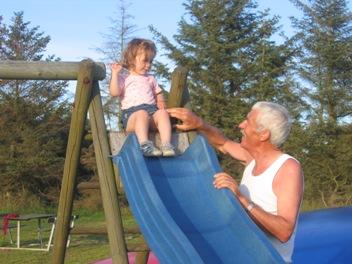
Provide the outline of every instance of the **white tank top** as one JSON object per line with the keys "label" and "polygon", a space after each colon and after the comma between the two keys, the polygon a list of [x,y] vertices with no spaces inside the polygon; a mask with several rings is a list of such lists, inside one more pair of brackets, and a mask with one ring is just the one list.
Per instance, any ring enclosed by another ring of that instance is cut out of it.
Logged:
{"label": "white tank top", "polygon": [[[247,166],[244,171],[242,179],[239,188],[240,192],[250,200],[260,207],[264,210],[272,214],[277,215],[277,198],[273,191],[272,185],[274,178],[279,170],[286,160],[294,158],[287,154],[283,154],[275,161],[262,173],[253,177],[253,170],[255,166],[255,160],[252,160]],[[291,263],[291,258],[293,250],[294,242],[296,231],[296,225],[293,233],[290,239],[285,243],[281,242],[272,236],[268,234],[266,234],[273,245],[284,259],[286,263]]]}

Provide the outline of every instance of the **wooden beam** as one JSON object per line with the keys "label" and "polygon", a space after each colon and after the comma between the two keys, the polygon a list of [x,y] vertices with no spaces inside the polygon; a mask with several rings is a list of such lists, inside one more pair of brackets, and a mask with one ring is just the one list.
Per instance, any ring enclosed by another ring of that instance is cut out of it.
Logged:
{"label": "wooden beam", "polygon": [[[130,252],[148,252],[150,251],[149,246],[145,243],[135,243],[127,242],[127,250]],[[147,263],[146,261],[145,264]]]}
{"label": "wooden beam", "polygon": [[[109,139],[111,152],[113,156],[117,155],[126,139],[127,135],[125,132],[121,132],[111,131],[109,133]],[[189,144],[188,140],[187,133],[183,132],[179,133],[172,133],[171,142],[175,147],[178,154],[182,153],[188,148]],[[150,132],[149,135],[149,139],[156,145],[154,146],[160,147],[161,145],[161,141],[159,133]]]}
{"label": "wooden beam", "polygon": [[[0,79],[35,80],[77,80],[80,66],[80,62],[65,62],[29,61],[16,61],[7,60],[3,61],[0,61]],[[104,63],[95,63],[92,65],[93,69],[93,80],[103,80],[106,75],[106,71]]]}
{"label": "wooden beam", "polygon": [[100,190],[100,185],[98,181],[96,182],[82,182],[77,185],[77,189],[81,191],[82,190],[87,190],[91,189],[96,190]]}
{"label": "wooden beam", "polygon": [[[70,233],[72,235],[107,235],[107,229],[105,226],[85,227],[81,227],[77,226],[71,230]],[[124,233],[127,234],[139,234],[141,233],[139,227],[137,226],[132,227],[124,228]]]}
{"label": "wooden beam", "polygon": [[77,171],[79,163],[84,127],[91,95],[94,71],[94,62],[90,60],[85,60],[80,63],[73,110],[72,114],[65,161],[58,208],[57,219],[57,224],[55,230],[54,242],[52,259],[52,263],[63,264],[65,257],[66,247],[70,225],[70,220],[72,213],[74,191],[74,187],[76,180]]}
{"label": "wooden beam", "polygon": [[89,110],[89,116],[93,139],[94,149],[98,172],[100,186],[106,223],[112,258],[114,264],[128,264],[128,260],[124,237],[122,222],[122,218],[118,201],[118,195],[117,188],[114,176],[112,161],[110,157],[110,152],[108,140],[108,136],[105,123],[100,93],[99,85],[97,81],[95,81],[93,87],[92,98]]}

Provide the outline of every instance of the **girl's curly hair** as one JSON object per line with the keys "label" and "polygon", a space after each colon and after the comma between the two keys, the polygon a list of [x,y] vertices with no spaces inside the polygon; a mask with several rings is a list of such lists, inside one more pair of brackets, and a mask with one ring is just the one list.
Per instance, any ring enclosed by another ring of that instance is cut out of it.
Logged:
{"label": "girl's curly hair", "polygon": [[152,62],[156,54],[156,48],[155,43],[151,41],[146,39],[136,38],[131,40],[126,48],[123,53],[122,60],[122,66],[128,69],[132,69],[135,67],[134,62],[135,64],[135,59],[139,50],[143,50],[144,51],[146,55],[146,59],[147,59],[151,62]]}

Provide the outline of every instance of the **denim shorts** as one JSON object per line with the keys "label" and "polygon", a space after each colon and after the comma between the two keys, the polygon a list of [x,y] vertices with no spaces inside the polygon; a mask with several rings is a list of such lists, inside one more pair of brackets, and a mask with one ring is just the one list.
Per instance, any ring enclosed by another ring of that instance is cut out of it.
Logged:
{"label": "denim shorts", "polygon": [[140,110],[144,110],[149,114],[147,115],[152,116],[158,109],[156,105],[154,104],[143,104],[135,106],[122,110],[122,124],[124,129],[126,129],[128,120],[131,115],[135,112]]}

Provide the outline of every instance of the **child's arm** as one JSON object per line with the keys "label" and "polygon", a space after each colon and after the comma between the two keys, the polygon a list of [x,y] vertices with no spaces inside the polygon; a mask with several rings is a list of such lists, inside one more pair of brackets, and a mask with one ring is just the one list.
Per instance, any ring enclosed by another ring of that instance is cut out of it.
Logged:
{"label": "child's arm", "polygon": [[166,109],[166,103],[162,92],[161,92],[157,94],[156,97],[156,101],[158,109]]}
{"label": "child's arm", "polygon": [[119,74],[123,66],[118,63],[112,63],[110,67],[111,71],[111,76],[109,89],[110,91],[110,95],[113,96],[120,96],[122,92],[119,86]]}

